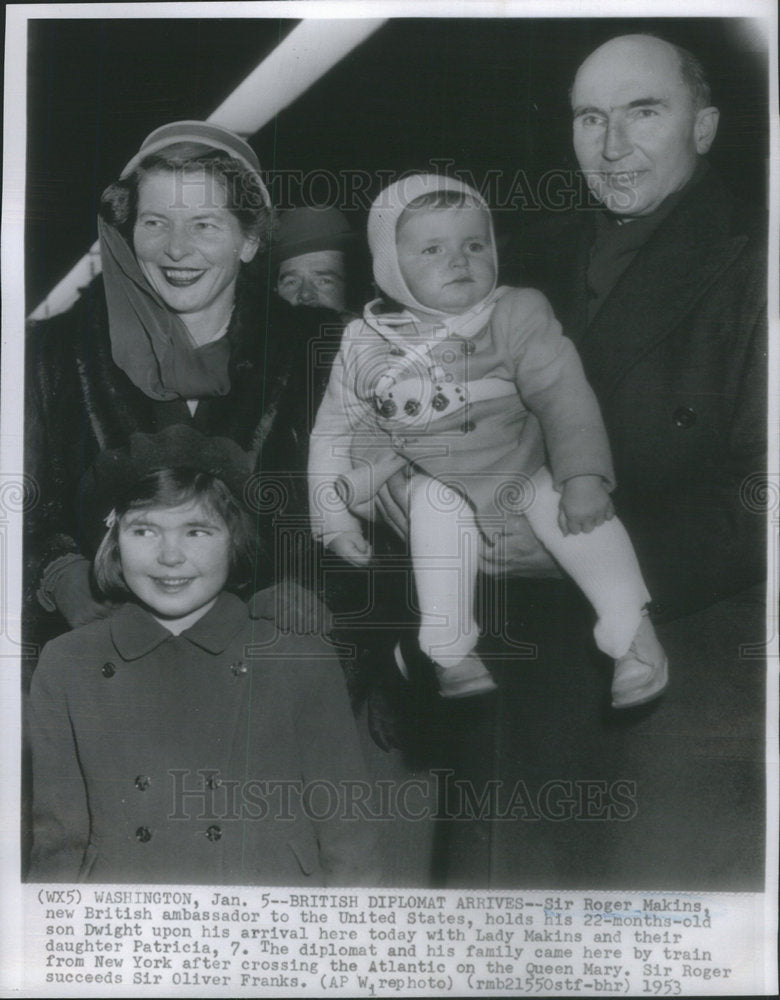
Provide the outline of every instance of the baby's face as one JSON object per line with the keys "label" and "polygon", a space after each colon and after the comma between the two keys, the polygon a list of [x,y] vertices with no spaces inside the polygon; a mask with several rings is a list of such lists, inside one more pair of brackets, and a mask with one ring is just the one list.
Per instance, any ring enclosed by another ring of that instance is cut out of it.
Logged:
{"label": "baby's face", "polygon": [[487,296],[492,290],[496,278],[489,219],[486,211],[478,207],[453,207],[444,209],[411,211],[402,216],[396,235],[397,254],[401,274],[415,299],[428,308],[455,315],[465,312]]}

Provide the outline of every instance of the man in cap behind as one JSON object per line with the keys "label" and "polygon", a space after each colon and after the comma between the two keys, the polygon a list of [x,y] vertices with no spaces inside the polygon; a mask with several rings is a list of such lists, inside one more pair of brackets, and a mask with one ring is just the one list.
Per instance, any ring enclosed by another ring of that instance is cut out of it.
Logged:
{"label": "man in cap behind", "polygon": [[272,266],[278,269],[275,288],[279,296],[294,306],[321,306],[343,313],[363,303],[351,301],[355,275],[352,255],[356,242],[356,236],[344,215],[334,207],[312,207],[306,206],[289,210],[280,216],[277,233],[272,247]]}

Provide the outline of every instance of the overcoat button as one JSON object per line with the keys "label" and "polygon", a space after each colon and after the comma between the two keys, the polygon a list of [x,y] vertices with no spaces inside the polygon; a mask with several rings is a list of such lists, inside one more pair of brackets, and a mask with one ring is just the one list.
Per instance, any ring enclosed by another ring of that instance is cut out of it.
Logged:
{"label": "overcoat button", "polygon": [[431,405],[435,410],[440,411],[444,410],[449,404],[449,400],[443,393],[437,393],[431,401]]}
{"label": "overcoat button", "polygon": [[647,610],[652,618],[657,618],[665,616],[668,610],[666,606],[660,602],[654,599],[649,602],[647,606]]}
{"label": "overcoat button", "polygon": [[464,355],[472,355],[476,349],[476,345],[472,341],[468,340],[461,343],[461,349]]}
{"label": "overcoat button", "polygon": [[239,660],[234,662],[230,665],[230,669],[234,676],[246,674],[248,669],[242,660]]}
{"label": "overcoat button", "polygon": [[217,775],[212,773],[207,780],[207,785],[209,789],[214,790],[221,786],[223,780]]}
{"label": "overcoat button", "polygon": [[461,428],[463,433],[469,433],[475,430],[476,426],[474,422],[469,420],[463,423]]}
{"label": "overcoat button", "polygon": [[410,399],[405,403],[404,408],[407,415],[411,416],[415,416],[419,413],[421,406],[420,402],[416,400]]}
{"label": "overcoat button", "polygon": [[151,783],[151,777],[143,775],[140,775],[135,778],[135,785],[136,789],[140,791],[144,791],[148,789]]}
{"label": "overcoat button", "polygon": [[102,673],[104,677],[108,679],[114,676],[116,669],[115,665],[111,662],[106,662],[102,667]]}
{"label": "overcoat button", "polygon": [[681,406],[676,409],[673,414],[673,423],[679,428],[686,429],[694,425],[697,420],[697,415],[695,411],[689,407]]}
{"label": "overcoat button", "polygon": [[212,842],[215,842],[221,839],[222,833],[221,828],[217,825],[212,825],[207,828],[206,833],[207,838]]}
{"label": "overcoat button", "polygon": [[135,834],[137,840],[142,843],[146,843],[151,840],[152,834],[150,830],[146,827],[142,826],[136,829]]}

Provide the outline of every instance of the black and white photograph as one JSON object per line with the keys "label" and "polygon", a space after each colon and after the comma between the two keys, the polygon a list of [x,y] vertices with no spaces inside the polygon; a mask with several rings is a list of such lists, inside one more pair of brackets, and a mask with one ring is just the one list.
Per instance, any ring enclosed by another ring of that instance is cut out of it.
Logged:
{"label": "black and white photograph", "polygon": [[2,839],[0,982],[7,996],[182,996],[773,995],[777,992],[778,714],[778,164],[777,15],[772,3],[344,3],[8,5],[4,129],[0,584],[6,821]]}

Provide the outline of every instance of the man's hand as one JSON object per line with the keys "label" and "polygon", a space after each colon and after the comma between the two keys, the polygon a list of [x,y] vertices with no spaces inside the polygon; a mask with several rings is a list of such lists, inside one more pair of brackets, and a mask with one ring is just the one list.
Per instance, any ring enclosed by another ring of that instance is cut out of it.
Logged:
{"label": "man's hand", "polygon": [[596,475],[580,475],[564,481],[559,509],[558,522],[564,535],[575,534],[582,532],[588,533],[614,516],[615,512],[610,496],[601,477]]}
{"label": "man's hand", "polygon": [[492,576],[504,575],[526,577],[560,577],[561,573],[553,559],[534,534],[525,516],[507,514],[500,533],[496,533],[491,540],[494,544],[490,545],[481,539],[479,549],[479,571],[487,575]]}
{"label": "man's hand", "polygon": [[370,543],[364,538],[360,532],[342,532],[329,543],[328,548],[336,555],[345,561],[355,566],[365,566],[370,562],[372,555]]}

